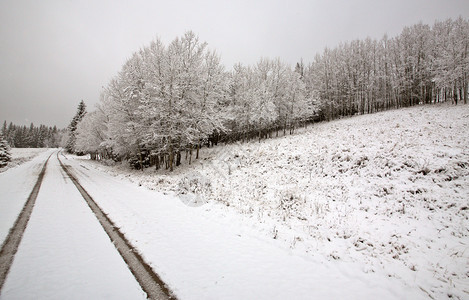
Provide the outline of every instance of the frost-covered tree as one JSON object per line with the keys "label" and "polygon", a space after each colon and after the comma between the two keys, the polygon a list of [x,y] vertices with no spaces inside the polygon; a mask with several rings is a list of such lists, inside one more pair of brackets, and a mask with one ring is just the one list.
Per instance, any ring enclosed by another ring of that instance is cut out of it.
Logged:
{"label": "frost-covered tree", "polygon": [[251,124],[253,126],[259,131],[259,138],[265,135],[268,131],[272,130],[278,116],[275,105],[275,96],[273,74],[271,61],[263,58],[259,61],[254,69],[255,75],[253,84],[251,86],[251,100],[253,103],[253,107],[250,118]]}
{"label": "frost-covered tree", "polygon": [[68,140],[66,145],[66,149],[68,153],[76,153],[75,142],[76,144],[76,134],[75,132],[77,128],[78,123],[82,120],[86,113],[86,106],[83,100],[81,100],[78,106],[77,111],[70,124],[68,127],[69,135]]}
{"label": "frost-covered tree", "polygon": [[268,136],[274,130],[286,132],[287,128],[291,131],[298,123],[303,122],[310,118],[313,113],[311,97],[307,92],[301,73],[301,66],[297,73],[291,67],[277,59],[262,58],[254,68],[244,67],[240,64],[236,65],[230,76],[229,92],[231,111],[233,118],[231,125],[234,129],[235,135],[243,137],[256,135],[260,138]]}
{"label": "frost-covered tree", "polygon": [[177,38],[167,46],[158,39],[134,54],[126,63],[121,71],[106,89],[103,99],[103,109],[109,112],[108,134],[113,140],[113,150],[121,156],[133,156],[138,159],[140,167],[143,167],[144,152],[151,152],[156,155],[164,155],[168,163],[168,168],[172,169],[174,164],[178,164],[181,151],[199,143],[215,131],[223,129],[222,116],[217,108],[218,103],[224,96],[224,71],[216,54],[208,50],[206,43],[202,43],[194,33],[188,32],[182,38]]}
{"label": "frost-covered tree", "polygon": [[107,136],[107,128],[108,118],[105,114],[102,108],[98,106],[96,110],[86,114],[78,125],[75,133],[76,137],[76,143],[75,145],[76,151],[89,154],[93,160],[104,158],[109,158],[110,155],[108,145],[109,138]]}
{"label": "frost-covered tree", "polygon": [[451,98],[456,105],[460,99],[467,103],[468,92],[469,68],[469,21],[459,18],[454,21],[450,19],[442,22],[436,22],[433,28],[433,45],[431,54],[433,59],[432,70],[435,70],[433,80],[437,88],[439,93],[444,99]]}
{"label": "frost-covered tree", "polygon": [[0,168],[5,167],[11,160],[10,148],[7,142],[4,138],[2,134],[0,134]]}
{"label": "frost-covered tree", "polygon": [[432,27],[421,23],[406,27],[398,36],[389,39],[386,35],[380,40],[366,39],[343,43],[333,49],[326,48],[322,54],[318,54],[313,62],[304,71],[307,91],[314,91],[318,94],[321,106],[320,114],[323,119],[330,119],[346,115],[370,113],[387,109],[452,100],[456,104],[461,101],[467,102],[468,92],[469,54],[469,21],[462,18],[455,20],[438,21]]}
{"label": "frost-covered tree", "polygon": [[228,107],[229,107],[227,115],[228,119],[226,123],[231,130],[231,135],[233,140],[237,140],[246,139],[251,131],[250,124],[250,117],[252,109],[252,105],[250,92],[254,74],[253,73],[250,67],[243,66],[243,65],[239,63],[234,65],[233,70],[229,75],[229,83],[228,94],[229,98]]}
{"label": "frost-covered tree", "polygon": [[285,101],[287,106],[285,119],[287,124],[284,128],[284,133],[287,126],[291,134],[297,126],[306,122],[314,115],[316,110],[313,96],[307,94],[305,85],[301,78],[302,78],[301,73],[288,69],[286,73],[286,80],[287,84],[285,88]]}

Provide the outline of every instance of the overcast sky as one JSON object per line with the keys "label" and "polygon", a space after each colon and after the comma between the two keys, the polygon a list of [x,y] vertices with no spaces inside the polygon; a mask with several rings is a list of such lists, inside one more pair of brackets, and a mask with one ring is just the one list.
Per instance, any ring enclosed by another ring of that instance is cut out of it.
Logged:
{"label": "overcast sky", "polygon": [[469,14],[469,0],[348,0],[262,1],[250,0],[224,1],[220,0],[196,1],[163,1],[123,0],[98,1],[0,0],[0,120],[28,125],[32,123],[66,127],[75,113],[79,101],[83,99],[90,110],[94,109],[102,89],[119,70],[132,53],[158,36],[166,44],[189,29],[194,31],[202,41],[206,41],[211,49],[216,49],[228,71],[236,61],[251,65],[261,57],[279,57],[285,62],[293,64],[303,58],[306,63],[313,60],[316,53],[322,52],[325,47],[335,47],[339,42],[368,37],[380,39],[386,32],[391,37],[398,35],[404,27],[421,21],[431,25],[436,21],[461,16],[467,19]]}

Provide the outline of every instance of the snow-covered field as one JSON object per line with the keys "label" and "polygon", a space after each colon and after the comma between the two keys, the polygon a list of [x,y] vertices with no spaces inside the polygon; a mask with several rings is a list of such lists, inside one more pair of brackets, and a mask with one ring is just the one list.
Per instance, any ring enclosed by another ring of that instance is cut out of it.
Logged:
{"label": "snow-covered field", "polygon": [[28,161],[35,157],[41,153],[48,151],[48,148],[12,148],[11,150],[12,160],[15,161]]}
{"label": "snow-covered field", "polygon": [[10,152],[12,159],[5,168],[0,168],[0,172],[3,172],[9,169],[22,164],[26,162],[31,160],[40,154],[45,152],[48,151],[48,148],[12,148],[11,147]]}
{"label": "snow-covered field", "polygon": [[[248,235],[289,251],[296,257],[324,261],[334,267],[352,266],[349,270],[360,271],[352,275],[363,280],[374,281],[382,275],[393,283],[398,282],[403,291],[417,291],[423,296],[437,298],[454,297],[462,299],[469,296],[469,106],[438,105],[417,107],[355,117],[327,123],[316,124],[293,135],[258,142],[203,149],[199,160],[192,164],[179,167],[172,173],[148,169],[143,172],[130,170],[124,165],[110,167],[89,161],[80,161],[82,167],[88,169],[92,167],[143,186],[177,196],[193,210],[202,205],[206,215],[218,220],[235,220],[232,224],[243,224],[243,228],[249,228]],[[141,241],[137,243],[145,256],[159,256],[150,252],[151,234],[140,233]],[[134,222],[146,223],[135,216]],[[130,235],[138,230],[127,230]],[[123,214],[116,209],[115,216]]]}

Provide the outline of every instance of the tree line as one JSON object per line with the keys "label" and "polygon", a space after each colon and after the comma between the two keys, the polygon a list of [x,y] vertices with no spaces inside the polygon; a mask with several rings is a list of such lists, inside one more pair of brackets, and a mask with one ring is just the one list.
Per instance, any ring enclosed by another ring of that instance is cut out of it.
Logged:
{"label": "tree line", "polygon": [[11,121],[8,125],[5,119],[1,130],[1,134],[10,147],[19,148],[55,148],[60,146],[61,137],[60,132],[55,125],[52,127],[43,125],[36,126],[32,123],[28,126],[14,125]]}
{"label": "tree line", "polygon": [[91,153],[93,159],[128,159],[135,168],[143,168],[149,166],[164,167],[171,170],[180,163],[183,156],[191,162],[193,154],[197,158],[200,147],[218,143],[269,137],[293,132],[297,127],[314,121],[325,120],[401,107],[447,101],[467,103],[469,25],[467,20],[460,19],[434,23],[433,27],[422,24],[406,27],[399,36],[392,38],[385,36],[380,40],[366,39],[343,43],[333,49],[326,49],[307,65],[301,61],[293,68],[279,59],[262,58],[253,66],[236,64],[231,71],[225,71],[216,52],[209,49],[192,31],[166,45],[157,39],[133,54],[120,71],[104,89],[97,109],[86,114],[76,127],[74,151]]}
{"label": "tree line", "polygon": [[175,39],[167,47],[158,39],[134,54],[124,65],[119,73],[104,90],[97,110],[88,113],[78,125],[76,139],[76,151],[92,153],[92,157],[101,158],[130,159],[138,169],[148,165],[164,166],[170,170],[181,163],[182,152],[186,152],[190,163],[193,153],[196,159],[200,148],[203,144],[211,143],[215,144],[220,140],[251,139],[255,137],[265,137],[274,129],[293,130],[294,126],[307,120],[313,113],[314,99],[306,94],[305,84],[298,73],[279,60],[262,59],[254,66],[235,65],[233,72],[226,72],[220,62],[220,57],[213,51],[207,49],[207,44],[199,41],[198,37],[192,32],[187,32],[184,36]]}
{"label": "tree line", "polygon": [[469,40],[469,21],[460,18],[456,20],[437,21],[432,27],[421,23],[409,27],[405,27],[399,36],[392,38],[385,36],[379,40],[370,38],[344,43],[333,49],[325,49],[322,55],[318,55],[305,71],[307,85],[318,92],[321,100],[321,115],[326,119],[357,114],[371,113],[377,111],[408,106],[441,102],[450,100],[455,104],[462,101],[467,104],[469,60],[468,52]]}

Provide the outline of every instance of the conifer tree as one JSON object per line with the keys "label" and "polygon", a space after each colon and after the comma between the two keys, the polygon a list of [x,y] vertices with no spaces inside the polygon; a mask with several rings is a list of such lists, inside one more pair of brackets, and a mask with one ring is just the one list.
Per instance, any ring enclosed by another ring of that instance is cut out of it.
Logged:
{"label": "conifer tree", "polygon": [[5,167],[11,159],[10,148],[7,142],[3,137],[4,136],[0,134],[0,168]]}
{"label": "conifer tree", "polygon": [[75,147],[76,141],[76,131],[78,123],[82,120],[86,113],[86,106],[83,100],[82,99],[78,106],[77,112],[73,118],[68,128],[69,132],[69,138],[66,147],[66,151],[69,153],[75,153],[76,151]]}
{"label": "conifer tree", "polygon": [[5,138],[7,135],[7,124],[6,119],[3,124],[2,130],[1,133]]}

